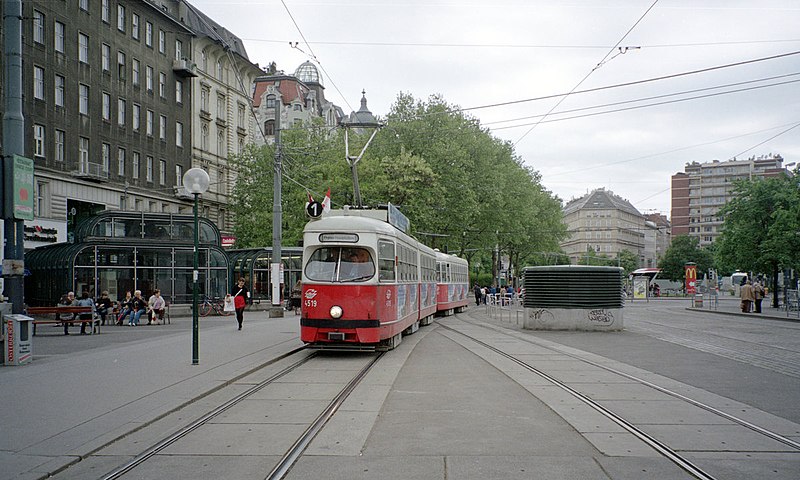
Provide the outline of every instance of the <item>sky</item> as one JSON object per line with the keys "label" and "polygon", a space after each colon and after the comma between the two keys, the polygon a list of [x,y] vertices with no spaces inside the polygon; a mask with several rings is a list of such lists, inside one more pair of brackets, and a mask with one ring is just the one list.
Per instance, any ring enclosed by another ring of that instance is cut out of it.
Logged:
{"label": "sky", "polygon": [[275,60],[279,69],[291,74],[303,61],[314,60],[322,74],[326,97],[348,113],[358,110],[362,89],[375,116],[385,116],[401,92],[423,101],[436,94],[478,120],[497,138],[511,142],[520,160],[540,173],[544,187],[566,202],[602,187],[630,201],[641,212],[670,214],[670,177],[689,164],[781,154],[785,165],[800,161],[800,3],[796,0],[370,0],[189,0],[191,4],[242,39],[251,62],[264,66]]}

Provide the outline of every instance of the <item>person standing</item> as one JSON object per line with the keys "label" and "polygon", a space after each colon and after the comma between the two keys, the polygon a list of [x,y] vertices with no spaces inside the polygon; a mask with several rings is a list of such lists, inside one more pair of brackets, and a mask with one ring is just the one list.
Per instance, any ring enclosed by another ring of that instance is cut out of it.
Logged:
{"label": "person standing", "polygon": [[234,302],[237,324],[238,322],[238,330],[242,330],[243,318],[243,314],[247,301],[251,295],[245,285],[245,279],[240,278],[235,289],[237,291],[234,297]]}
{"label": "person standing", "polygon": [[754,307],[755,305],[754,313],[762,313],[761,304],[762,306],[762,301],[764,297],[765,293],[764,289],[760,281],[756,280],[753,285]]}
{"label": "person standing", "polygon": [[741,299],[741,309],[743,313],[750,313],[752,304],[754,300],[754,292],[753,287],[750,280],[747,280],[745,284],[741,287],[741,291],[740,295]]}
{"label": "person standing", "polygon": [[482,289],[476,282],[473,288],[474,296],[475,296],[476,306],[480,306],[482,298]]}

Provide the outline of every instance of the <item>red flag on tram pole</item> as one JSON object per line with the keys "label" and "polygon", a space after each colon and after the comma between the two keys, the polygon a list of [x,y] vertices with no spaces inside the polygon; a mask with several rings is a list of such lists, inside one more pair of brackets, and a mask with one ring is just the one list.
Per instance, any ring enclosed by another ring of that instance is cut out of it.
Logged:
{"label": "red flag on tram pole", "polygon": [[330,186],[327,191],[326,195],[323,201],[322,200],[323,213],[327,213],[330,211],[331,207],[331,199],[330,194],[331,196]]}

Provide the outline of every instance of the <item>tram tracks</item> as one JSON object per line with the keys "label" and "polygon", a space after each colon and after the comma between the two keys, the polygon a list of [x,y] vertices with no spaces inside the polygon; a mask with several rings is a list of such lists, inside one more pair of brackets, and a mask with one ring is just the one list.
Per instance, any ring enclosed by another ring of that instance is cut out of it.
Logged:
{"label": "tram tracks", "polygon": [[[685,453],[669,445],[667,441],[661,440],[633,422],[626,419],[623,414],[619,414],[599,401],[571,386],[566,382],[559,379],[556,374],[551,374],[486,341],[469,334],[460,329],[445,325],[439,322],[439,326],[450,332],[455,333],[538,376],[589,406],[593,410],[615,423],[694,477],[702,480],[718,478],[689,458]],[[584,363],[588,366],[601,369],[612,374],[639,384],[703,410],[726,421],[747,429],[784,446],[779,452],[800,452],[800,443],[786,436],[743,419],[685,395],[636,376],[563,350],[554,348],[530,338],[521,338],[517,335],[512,335],[504,328],[468,320],[463,317],[459,319],[470,326],[489,330],[495,333],[507,334],[513,338]]]}
{"label": "tram tracks", "polygon": [[[301,346],[249,371],[247,376],[257,376],[263,369],[280,361],[292,362],[262,379],[255,380],[243,392],[226,394],[219,391],[214,392],[228,398],[221,402],[208,398],[206,407],[195,405],[202,402],[204,395],[182,406],[180,410],[193,407],[203,413],[186,413],[182,416],[194,418],[178,428],[173,428],[165,434],[148,434],[146,430],[164,430],[158,423],[166,419],[161,418],[132,432],[147,439],[143,440],[124,437],[91,454],[76,465],[56,474],[54,478],[87,478],[86,470],[96,470],[89,478],[97,478],[104,480],[115,480],[137,475],[138,468],[159,457],[170,456],[169,449],[192,437],[207,435],[202,429],[208,426],[225,414],[235,414],[235,407],[246,402],[252,402],[259,392],[282,381],[291,382],[287,377],[302,371],[304,366],[310,366],[310,371],[303,373],[310,382],[319,381],[311,362],[325,356],[323,352],[311,351]],[[384,354],[380,353],[372,355],[361,355],[355,358],[359,368],[344,384],[322,410],[297,437],[271,470],[265,469],[259,477],[276,480],[284,477],[314,438],[334,415],[348,397]],[[128,448],[124,443],[137,445],[137,453],[121,462],[98,478],[96,472],[98,465],[108,464],[110,459],[120,459],[117,452]],[[250,380],[241,376],[237,378],[239,388]],[[336,374],[330,385],[339,383],[342,376]],[[271,416],[274,412],[258,412],[262,417]],[[228,451],[225,456],[246,454]],[[269,453],[264,453],[263,457],[274,457]],[[292,359],[295,355],[305,355],[300,358]],[[325,375],[324,370],[319,370],[319,375]],[[236,382],[231,381],[228,386],[233,386]],[[187,464],[192,464],[191,459],[187,459]],[[82,463],[87,465],[80,469]]]}

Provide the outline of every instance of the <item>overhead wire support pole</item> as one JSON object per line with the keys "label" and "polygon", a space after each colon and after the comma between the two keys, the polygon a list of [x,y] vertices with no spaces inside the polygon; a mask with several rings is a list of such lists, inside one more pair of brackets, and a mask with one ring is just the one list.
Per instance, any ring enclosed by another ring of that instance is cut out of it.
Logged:
{"label": "overhead wire support pole", "polygon": [[14,155],[23,156],[25,152],[24,139],[24,128],[22,74],[22,0],[7,0],[2,2],[2,7],[4,38],[4,66],[3,79],[6,86],[4,112],[2,122],[4,148],[0,172],[0,199],[2,199],[2,215],[4,222],[4,240],[2,270],[4,281],[4,293],[12,305],[12,313],[19,314],[23,312],[24,294],[24,222],[15,218],[13,203],[14,194],[13,189],[14,179],[8,177],[13,169],[7,167],[14,162]]}
{"label": "overhead wire support pole", "polygon": [[273,208],[273,226],[271,268],[271,306],[269,317],[274,318],[283,317],[283,311],[281,303],[281,285],[282,277],[281,273],[282,255],[281,247],[282,237],[282,157],[280,133],[281,129],[281,110],[282,98],[278,97],[275,103],[274,157]]}

